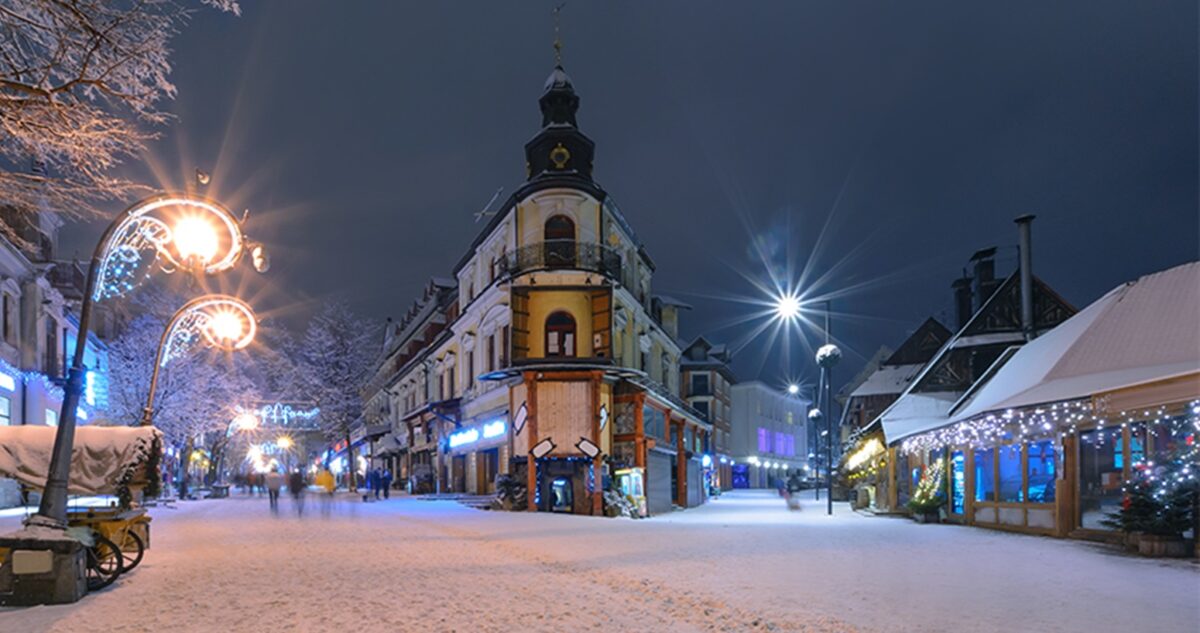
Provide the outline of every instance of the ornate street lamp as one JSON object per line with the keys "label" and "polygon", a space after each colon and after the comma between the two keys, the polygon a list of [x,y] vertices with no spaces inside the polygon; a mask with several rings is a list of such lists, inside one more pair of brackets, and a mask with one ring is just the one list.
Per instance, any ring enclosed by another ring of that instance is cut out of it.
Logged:
{"label": "ornate street lamp", "polygon": [[108,226],[98,243],[90,263],[80,316],[73,360],[68,372],[48,477],[38,512],[27,520],[26,526],[66,528],[67,491],[78,404],[83,390],[85,349],[94,301],[124,296],[141,284],[158,267],[169,273],[182,268],[201,274],[212,274],[230,269],[249,251],[258,270],[264,272],[269,265],[263,245],[250,243],[242,231],[241,222],[226,207],[211,199],[193,194],[165,193],[138,201],[126,209]]}
{"label": "ornate street lamp", "polygon": [[193,299],[176,311],[165,328],[158,347],[141,424],[147,427],[153,423],[153,406],[160,369],[172,360],[186,353],[198,342],[203,340],[210,346],[232,351],[245,348],[253,341],[257,328],[257,319],[251,307],[240,299],[226,295],[209,294]]}

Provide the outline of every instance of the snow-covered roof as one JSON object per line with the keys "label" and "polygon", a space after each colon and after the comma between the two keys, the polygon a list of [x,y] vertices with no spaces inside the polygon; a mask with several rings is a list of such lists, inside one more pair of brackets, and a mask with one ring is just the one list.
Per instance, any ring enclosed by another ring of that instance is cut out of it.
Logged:
{"label": "snow-covered roof", "polygon": [[1193,262],[1140,278],[1117,287],[1056,328],[1024,346],[969,403],[954,415],[951,421],[960,421],[988,412],[1073,399],[1200,371],[1200,262]]}
{"label": "snow-covered roof", "polygon": [[900,394],[918,374],[924,364],[907,364],[905,365],[885,365],[880,367],[874,372],[861,384],[851,392],[850,397],[881,395]]}
{"label": "snow-covered roof", "polygon": [[880,416],[886,440],[889,444],[903,438],[943,426],[948,423],[948,416],[952,407],[962,396],[960,392],[946,391],[938,392],[909,392],[899,399]]}

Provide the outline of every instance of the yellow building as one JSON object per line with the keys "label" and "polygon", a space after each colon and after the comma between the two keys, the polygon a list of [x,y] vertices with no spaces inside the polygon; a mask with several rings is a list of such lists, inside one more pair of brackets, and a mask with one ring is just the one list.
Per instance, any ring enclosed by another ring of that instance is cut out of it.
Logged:
{"label": "yellow building", "polygon": [[[625,484],[651,513],[704,502],[703,480],[711,426],[680,397],[679,305],[650,294],[654,265],[616,205],[592,178],[594,144],[576,126],[579,98],[563,68],[555,67],[539,100],[543,127],[525,146],[528,180],[504,202],[456,266],[457,304],[443,311],[447,324],[414,344],[410,336],[394,344],[408,349],[401,360],[385,351],[391,365],[376,373],[375,411],[392,410],[398,451],[407,429],[411,456],[420,447],[435,473],[437,491],[488,495],[498,474],[513,473],[530,487],[529,509],[594,514],[603,513],[602,489]],[[394,331],[415,331],[408,322],[431,318],[411,313]]]}

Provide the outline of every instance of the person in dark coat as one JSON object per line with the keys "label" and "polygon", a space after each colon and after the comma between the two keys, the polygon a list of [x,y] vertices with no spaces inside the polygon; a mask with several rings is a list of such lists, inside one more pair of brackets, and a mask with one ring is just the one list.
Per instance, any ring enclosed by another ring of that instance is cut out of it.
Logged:
{"label": "person in dark coat", "polygon": [[381,479],[382,490],[384,499],[390,499],[390,487],[391,487],[393,478],[390,470],[385,468],[382,472]]}
{"label": "person in dark coat", "polygon": [[369,484],[374,496],[375,501],[380,499],[382,478],[379,469],[375,468],[370,471],[369,476]]}
{"label": "person in dark coat", "polygon": [[304,495],[307,485],[302,470],[296,469],[290,475],[288,481],[288,488],[293,498],[293,501],[297,511],[298,516],[302,516],[304,504]]}

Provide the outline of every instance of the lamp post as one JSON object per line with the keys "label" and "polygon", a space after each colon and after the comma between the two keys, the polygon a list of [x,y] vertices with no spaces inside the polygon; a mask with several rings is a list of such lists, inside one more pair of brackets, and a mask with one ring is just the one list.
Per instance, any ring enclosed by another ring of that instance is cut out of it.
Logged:
{"label": "lamp post", "polygon": [[153,406],[160,369],[165,366],[174,358],[187,351],[201,337],[211,346],[229,350],[243,349],[253,341],[257,328],[257,320],[251,307],[238,298],[226,295],[210,294],[193,299],[177,310],[168,322],[159,343],[151,376],[146,405],[144,409],[141,424],[146,427],[153,423]]}
{"label": "lamp post", "polygon": [[83,390],[85,349],[94,302],[121,296],[132,290],[150,273],[156,263],[168,274],[183,267],[199,274],[212,274],[232,268],[249,248],[259,272],[266,270],[267,262],[262,246],[248,243],[241,229],[241,223],[226,207],[211,199],[190,194],[164,193],[136,202],[121,213],[105,230],[93,254],[84,291],[74,354],[64,387],[64,393],[47,480],[38,511],[25,522],[28,527],[66,528],[67,493],[78,403]]}
{"label": "lamp post", "polygon": [[[825,422],[826,448],[826,461],[827,513],[832,515],[832,469],[833,425],[832,369],[841,358],[841,350],[831,342],[831,302],[827,300],[824,303],[824,331],[825,344],[816,351],[815,359],[821,370],[821,384],[817,394],[816,406],[810,414],[810,420],[817,422],[823,418]],[[801,319],[805,304],[800,295],[793,292],[786,292],[776,297],[774,308],[775,316],[782,321],[793,322]],[[798,386],[793,385],[788,388],[789,393],[799,392]],[[818,435],[817,448],[819,458],[820,444]]]}

